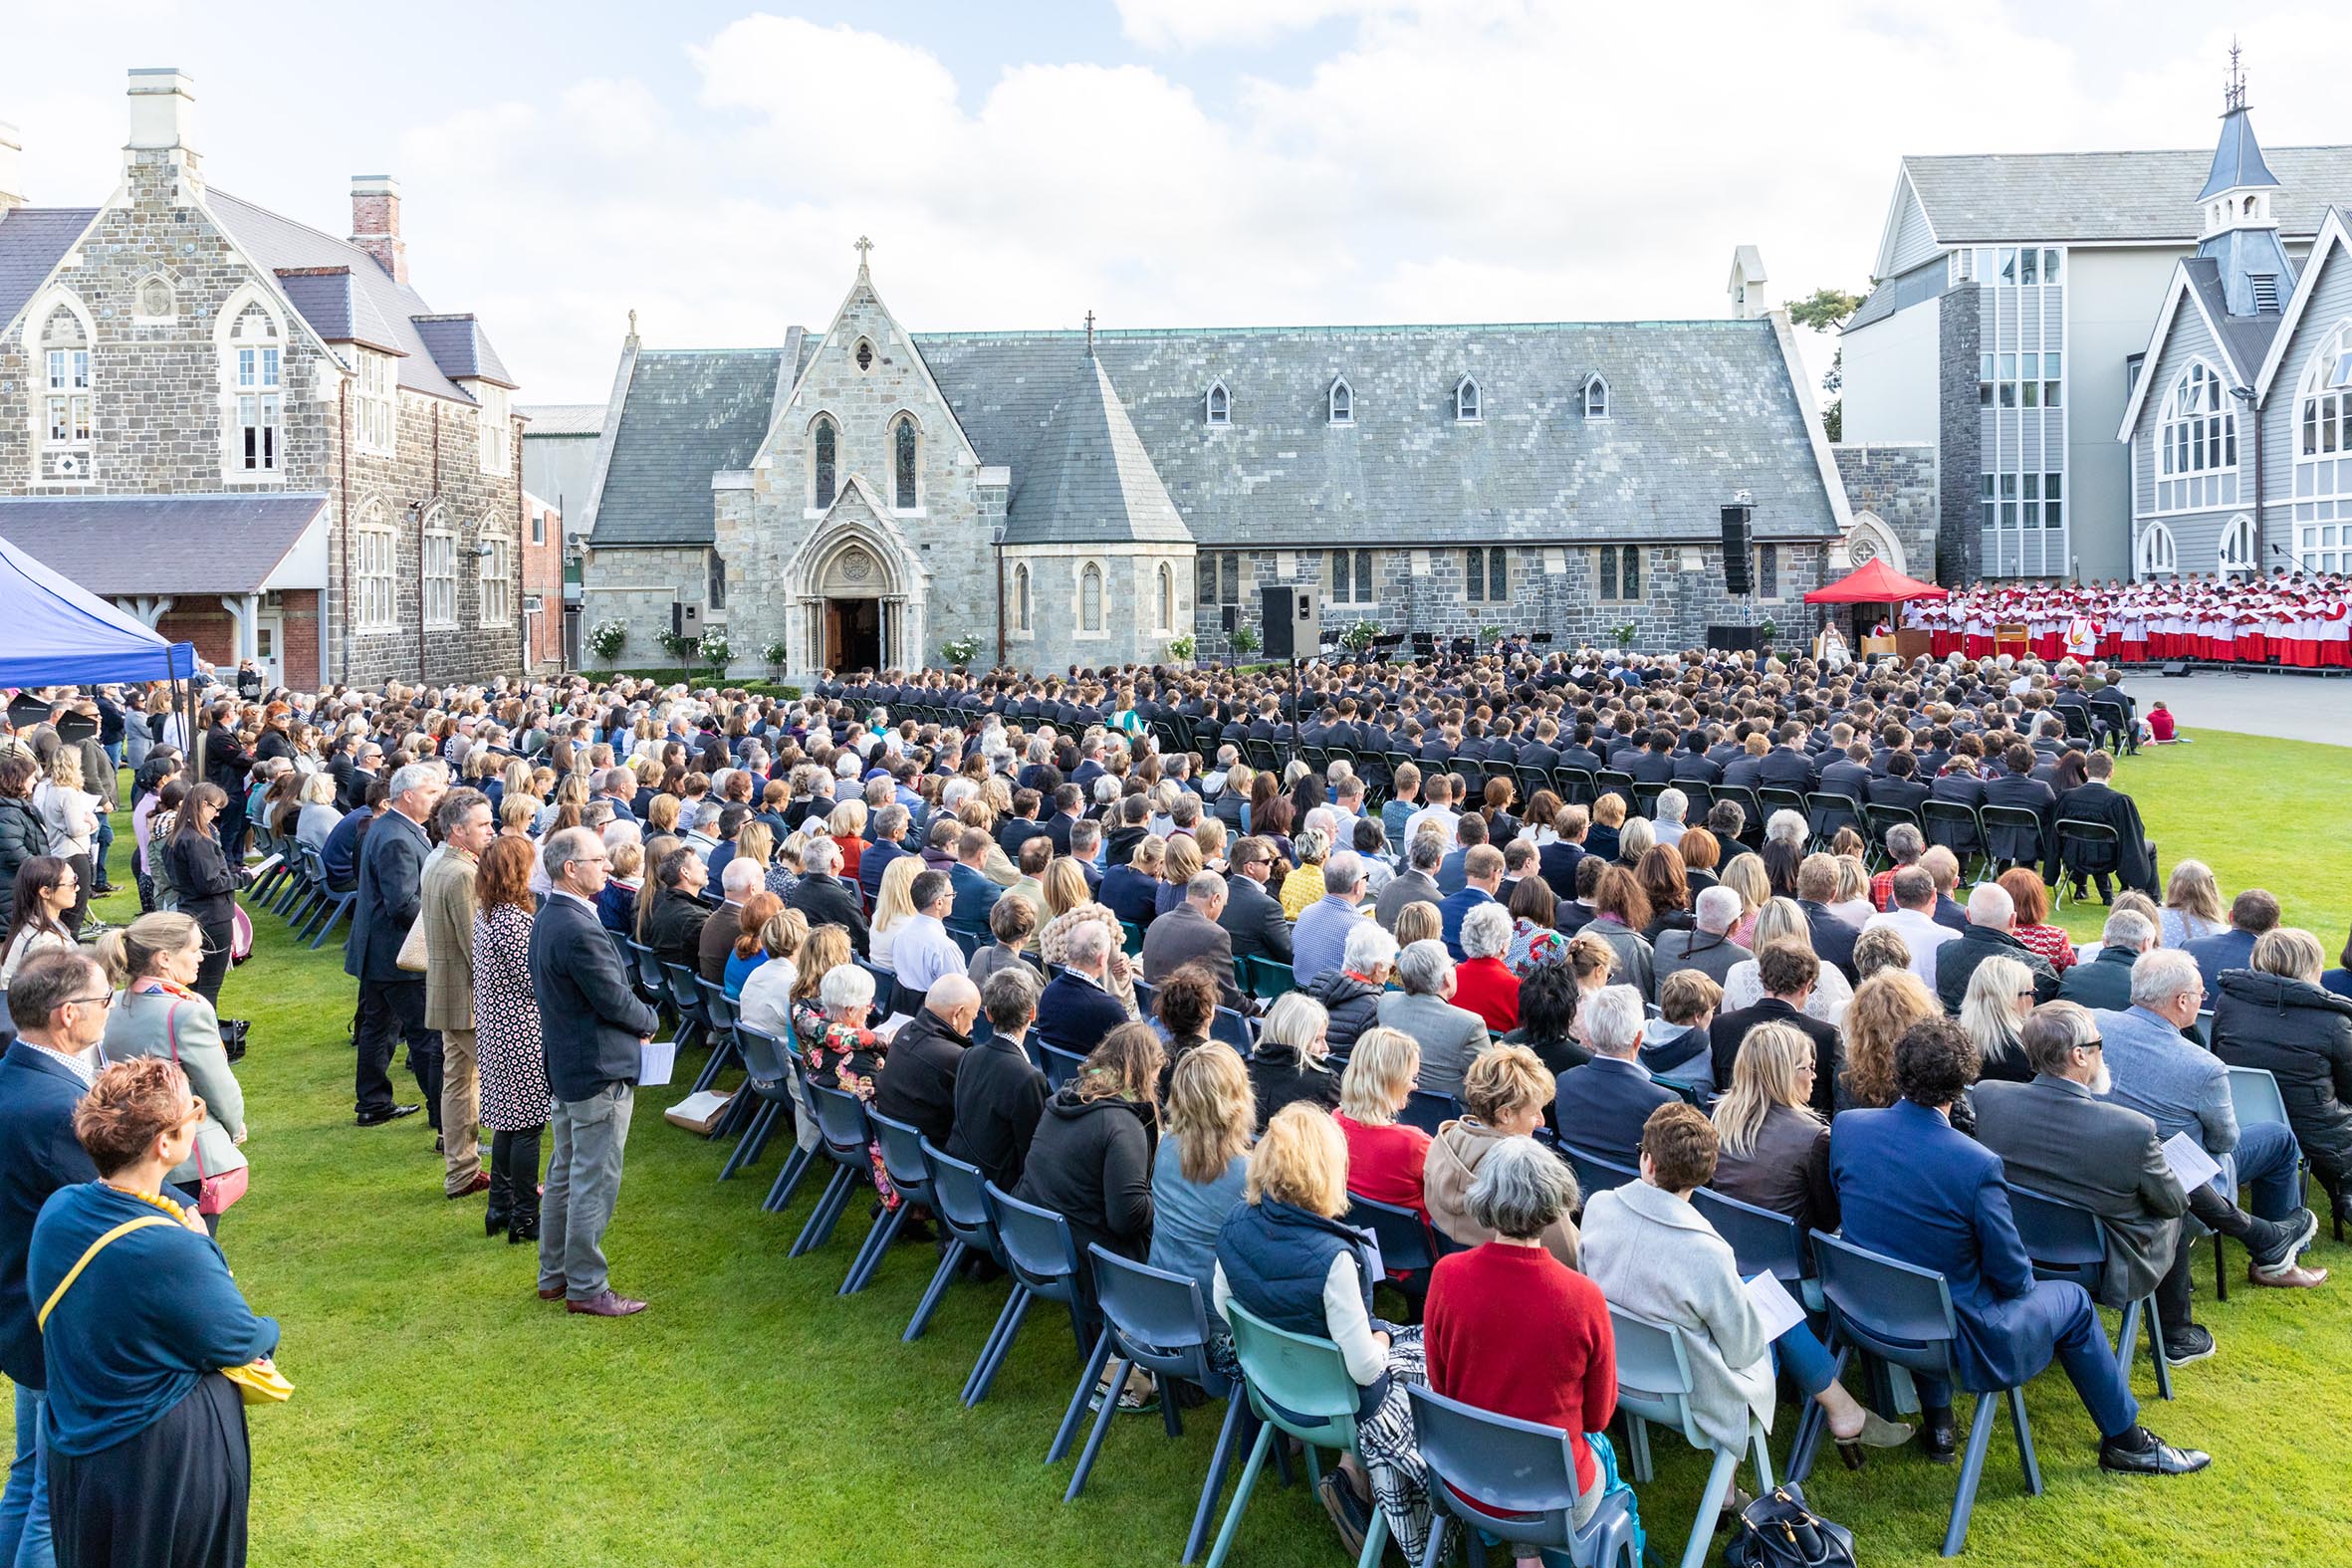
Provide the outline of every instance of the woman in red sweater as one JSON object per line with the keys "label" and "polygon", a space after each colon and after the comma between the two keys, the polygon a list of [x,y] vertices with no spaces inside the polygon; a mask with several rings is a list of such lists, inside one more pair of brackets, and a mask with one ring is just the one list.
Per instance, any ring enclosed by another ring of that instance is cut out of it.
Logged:
{"label": "woman in red sweater", "polygon": [[1412,1036],[1394,1028],[1374,1027],[1358,1036],[1340,1081],[1340,1109],[1334,1118],[1345,1137],[1348,1157],[1345,1188],[1350,1195],[1409,1210],[1425,1219],[1424,1166],[1432,1138],[1426,1131],[1395,1121],[1396,1115],[1408,1102],[1419,1072],[1420,1048]]}
{"label": "woman in red sweater", "polygon": [[1426,1302],[1424,1340],[1431,1389],[1488,1412],[1561,1429],[1573,1437],[1579,1495],[1573,1516],[1579,1527],[1589,1519],[1604,1495],[1603,1470],[1592,1448],[1615,1412],[1616,1382],[1613,1335],[1605,1301],[1595,1283],[1557,1261],[1542,1245],[1542,1232],[1563,1216],[1574,1196],[1572,1180],[1557,1159],[1528,1138],[1505,1139],[1483,1160],[1469,1195],[1470,1213],[1498,1238],[1437,1262]]}

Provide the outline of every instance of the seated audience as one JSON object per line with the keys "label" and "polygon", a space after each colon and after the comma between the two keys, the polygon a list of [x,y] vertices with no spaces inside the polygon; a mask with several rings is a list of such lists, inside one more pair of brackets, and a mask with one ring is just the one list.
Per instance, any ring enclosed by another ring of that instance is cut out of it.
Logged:
{"label": "seated audience", "polygon": [[[1204,1307],[1215,1297],[1216,1245],[1219,1231],[1243,1199],[1256,1116],[1249,1076],[1239,1055],[1220,1043],[1191,1052],[1176,1063],[1164,1107],[1165,1133],[1154,1151],[1151,1182],[1153,1225],[1147,1262],[1152,1267],[1193,1278],[1200,1286]],[[1222,1319],[1211,1313],[1212,1342],[1209,1348],[1212,1365],[1230,1378],[1239,1372]]]}
{"label": "seated audience", "polygon": [[1959,1014],[1976,967],[1994,956],[2009,957],[2023,964],[2031,974],[2035,1002],[2054,1000],[2058,986],[2058,974],[2045,958],[2025,947],[2012,933],[2015,906],[2008,892],[1997,883],[1981,883],[1971,891],[1967,905],[1968,925],[1958,938],[1938,949],[1935,988],[1948,1013]]}
{"label": "seated audience", "polygon": [[2205,862],[2192,858],[2178,861],[2167,881],[2160,919],[2161,946],[2184,950],[2189,943],[2226,932],[2230,928],[2215,874]]}
{"label": "seated audience", "polygon": [[934,980],[915,1014],[894,1033],[871,1105],[875,1113],[912,1125],[935,1144],[944,1147],[952,1137],[956,1081],[961,1061],[971,1047],[973,1030],[982,1006],[980,991],[961,973]]}
{"label": "seated audience", "polygon": [[[1944,1275],[1960,1328],[1955,1353],[1962,1389],[1980,1391],[2021,1386],[2057,1359],[2099,1430],[2101,1469],[2140,1474],[2193,1472],[2211,1463],[2209,1455],[2167,1446],[2138,1422],[2138,1406],[2087,1293],[2077,1283],[2036,1279],[2011,1218],[1999,1158],[1947,1124],[1950,1108],[1976,1078],[1976,1047],[1958,1023],[1931,1019],[1913,1027],[1897,1043],[1894,1062],[1899,1101],[1887,1109],[1840,1112],[1832,1125],[1831,1170],[1841,1208],[1843,1236],[1850,1244]],[[1932,1457],[1946,1458],[1955,1453],[1951,1387],[1922,1379],[1923,1443]]]}
{"label": "seated audience", "polygon": [[1210,1041],[1221,994],[1209,969],[1191,965],[1170,974],[1154,992],[1153,1010],[1165,1038],[1167,1067],[1163,1074],[1162,1097],[1164,1104],[1168,1080],[1176,1064],[1191,1051]]}
{"label": "seated audience", "polygon": [[[1080,1258],[1093,1243],[1138,1262],[1147,1256],[1153,1225],[1152,1170],[1157,1087],[1165,1051],[1151,1026],[1137,1022],[1116,1025],[1091,1052],[1081,1067],[1046,1102],[1013,1197],[1060,1215],[1068,1224]],[[1092,1271],[1080,1267],[1079,1281],[1090,1281]]]}
{"label": "seated audience", "polygon": [[1380,1026],[1405,1033],[1417,1043],[1421,1075],[1418,1087],[1438,1095],[1457,1095],[1468,1063],[1487,1046],[1490,1036],[1485,1019],[1452,1003],[1456,992],[1456,968],[1441,942],[1417,941],[1401,949],[1396,970],[1403,990],[1382,995],[1377,1009]]}
{"label": "seated audience", "polygon": [[[1800,906],[1792,899],[1775,898],[1767,902],[1756,919],[1749,946],[1759,957],[1768,946],[1793,945],[1819,956],[1812,927]],[[1844,972],[1824,960],[1819,963],[1817,980],[1804,1008],[1807,1016],[1824,1025],[1836,1026],[1851,1000],[1852,984]],[[1726,1009],[1739,1012],[1754,1006],[1766,995],[1758,958],[1733,964],[1724,982]]]}
{"label": "seated audience", "polygon": [[1899,969],[1909,972],[1912,960],[1911,951],[1902,935],[1887,926],[1862,931],[1856,938],[1854,963],[1856,984],[1885,969]]}
{"label": "seated audience", "polygon": [[1900,936],[1908,949],[1910,971],[1931,988],[1936,982],[1936,951],[1959,934],[1936,919],[1937,885],[1922,856],[1922,865],[1898,867],[1889,878],[1889,891],[1892,907],[1864,922],[1863,935],[1885,928]]}
{"label": "seated audience", "polygon": [[1111,1030],[1128,1021],[1127,1009],[1105,989],[1112,943],[1110,931],[1098,921],[1079,924],[1069,936],[1061,973],[1045,987],[1039,1002],[1036,1027],[1042,1041],[1074,1054],[1090,1055]]}
{"label": "seated audience", "polygon": [[1179,968],[1199,966],[1219,981],[1222,1005],[1239,1009],[1244,996],[1238,984],[1231,936],[1218,922],[1227,898],[1227,879],[1213,872],[1200,871],[1185,884],[1183,897],[1165,912],[1157,916],[1146,929],[1140,959],[1144,980],[1155,987]]}
{"label": "seated audience", "polygon": [[1769,1433],[1777,1404],[1774,1358],[1804,1395],[1822,1406],[1833,1441],[1849,1468],[1862,1467],[1864,1448],[1895,1448],[1910,1439],[1910,1428],[1885,1422],[1843,1390],[1828,1352],[1802,1321],[1770,1340],[1747,1291],[1732,1248],[1690,1204],[1690,1194],[1715,1178],[1719,1137],[1705,1116],[1681,1102],[1668,1102],[1647,1118],[1637,1144],[1641,1180],[1589,1196],[1583,1218],[1585,1269],[1611,1305],[1683,1332],[1694,1384],[1688,1399],[1693,1422],[1710,1443],[1742,1453],[1756,1424]]}
{"label": "seated audience", "polygon": [[2021,962],[1997,955],[1976,966],[1959,1013],[1959,1021],[1978,1049],[1980,1078],[2023,1083],[2034,1075],[2021,1043],[2022,1024],[2036,1006],[2033,978]]}
{"label": "seated audience", "polygon": [[1857,990],[1841,1031],[1843,1055],[1834,1109],[1883,1108],[1898,1099],[1893,1080],[1893,1044],[1914,1024],[1943,1013],[1932,992],[1915,974],[1884,972],[1866,979]]}
{"label": "seated audience", "polygon": [[[1739,1048],[1749,1029],[1766,1022],[1788,1022],[1812,1040],[1816,1052],[1811,1105],[1818,1115],[1832,1114],[1840,1050],[1838,1029],[1809,1014],[1808,1007],[1814,988],[1825,977],[1837,973],[1823,966],[1810,949],[1791,939],[1772,942],[1759,948],[1758,971],[1762,999],[1748,1007],[1719,1012],[1710,1027],[1714,1083],[1724,1086],[1732,1080]],[[1728,1009],[1734,998],[1728,988],[1724,1005]]]}
{"label": "seated audience", "polygon": [[1749,1030],[1740,1046],[1731,1083],[1711,1112],[1720,1142],[1718,1166],[1709,1186],[1728,1197],[1796,1220],[1802,1232],[1837,1229],[1837,1194],[1828,1179],[1828,1123],[1812,1110],[1815,1064],[1812,1042],[1791,1024],[1764,1023]]}
{"label": "seated audience", "polygon": [[1023,1040],[1034,1018],[1040,988],[1037,978],[1025,965],[997,972],[981,987],[982,1005],[992,1026],[989,1036],[973,1045],[957,1063],[951,1131],[944,1152],[977,1167],[986,1179],[1010,1192],[1019,1185],[1036,1129],[1050,1093],[1048,1079],[1024,1051]]}
{"label": "seated audience", "polygon": [[[1494,1239],[1496,1234],[1473,1218],[1471,1194],[1482,1163],[1516,1139],[1535,1148],[1530,1135],[1542,1124],[1555,1091],[1554,1080],[1531,1051],[1520,1046],[1503,1045],[1489,1050],[1474,1062],[1465,1082],[1462,1100],[1466,1115],[1445,1121],[1425,1153],[1423,1205],[1434,1229],[1461,1246],[1476,1246]],[[1577,1232],[1565,1208],[1540,1231],[1540,1244],[1560,1263],[1572,1269],[1577,1265]],[[1574,1207],[1575,1195],[1571,1177],[1566,1207]],[[1561,1164],[1545,1150],[1545,1158]]]}
{"label": "seated audience", "polygon": [[1668,977],[1660,984],[1659,1018],[1647,1021],[1639,1059],[1653,1074],[1698,1088],[1703,1097],[1713,1095],[1718,1087],[1714,1079],[1711,1028],[1724,993],[1701,971],[1691,968]]}
{"label": "seated audience", "polygon": [[1678,1101],[1674,1092],[1655,1083],[1638,1059],[1645,1013],[1640,994],[1629,986],[1610,985],[1583,999],[1578,1027],[1593,1059],[1557,1076],[1554,1118],[1561,1142],[1620,1165],[1633,1166],[1644,1122],[1657,1105]]}
{"label": "seated audience", "polygon": [[2222,971],[2213,1024],[2213,1049],[2229,1065],[2267,1069],[2276,1081],[2298,1144],[2323,1188],[2339,1194],[2352,1167],[2352,1001],[2329,992],[2319,985],[2325,956],[2315,936],[2299,928],[2273,927],[2254,942],[2249,968]]}
{"label": "seated audience", "polygon": [[976,949],[966,966],[966,977],[979,987],[1000,970],[1026,965],[1024,954],[1038,929],[1038,907],[1026,896],[1015,890],[1000,899],[991,907],[988,923],[994,942]]}
{"label": "seated audience", "polygon": [[1395,937],[1372,921],[1358,920],[1348,933],[1339,967],[1326,973],[1305,991],[1324,1006],[1328,1018],[1326,1037],[1330,1049],[1345,1051],[1363,1031],[1377,1022],[1379,1006],[1399,955]]}
{"label": "seated audience", "polygon": [[2230,905],[2230,929],[2186,943],[2184,949],[2196,960],[2209,997],[2218,999],[2222,993],[2219,976],[2226,970],[2246,968],[2251,964],[2253,949],[2260,936],[2277,927],[2281,913],[2276,897],[2263,889],[2249,889],[2238,894]]}
{"label": "seated audience", "polygon": [[1293,969],[1297,985],[1308,988],[1340,966],[1348,936],[1366,922],[1360,908],[1369,891],[1365,860],[1351,849],[1333,853],[1320,867],[1321,895],[1297,914],[1293,935]]}
{"label": "seated audience", "polygon": [[1609,945],[1616,958],[1611,983],[1632,986],[1646,998],[1654,993],[1654,952],[1641,933],[1649,918],[1649,902],[1631,872],[1621,867],[1604,867],[1594,892],[1594,917],[1581,927],[1580,934],[1591,934]]}
{"label": "seated audience", "polygon": [[2085,960],[2069,968],[2062,978],[2057,999],[2096,1010],[2122,1010],[2129,1008],[2131,972],[2140,955],[2158,945],[2157,926],[2136,910],[2119,907],[2110,912],[2102,928],[2102,941]]}
{"label": "seated audience", "polygon": [[1698,893],[1692,929],[1663,931],[1653,942],[1653,973],[1661,989],[1668,977],[1685,970],[1697,971],[1723,987],[1734,967],[1753,958],[1751,951],[1730,939],[1730,932],[1742,914],[1741,896],[1733,889],[1716,885]]}
{"label": "seated audience", "polygon": [[[1504,960],[1514,975],[1522,979],[1538,967],[1557,963],[1563,955],[1565,939],[1554,924],[1558,901],[1550,886],[1540,875],[1529,873],[1511,885],[1504,904],[1511,917],[1512,935]],[[1524,847],[1524,840],[1514,842]]]}
{"label": "seated audience", "polygon": [[1346,1141],[1345,1182],[1350,1194],[1424,1214],[1424,1165],[1431,1138],[1423,1129],[1397,1121],[1397,1114],[1409,1101],[1421,1065],[1420,1052],[1410,1037],[1393,1028],[1375,1027],[1358,1039],[1340,1079],[1340,1106],[1334,1118]]}
{"label": "seated audience", "polygon": [[1262,1119],[1269,1119],[1284,1106],[1301,1099],[1329,1111],[1340,1104],[1340,1076],[1326,1060],[1328,1015],[1320,1003],[1301,993],[1292,991],[1277,999],[1262,1021],[1248,1061],[1249,1076]]}
{"label": "seated audience", "polygon": [[1511,919],[1504,905],[1492,903],[1470,910],[1464,917],[1460,936],[1466,958],[1456,966],[1455,1006],[1479,1015],[1492,1033],[1507,1033],[1518,1026],[1518,996],[1521,982],[1504,961],[1512,933]]}
{"label": "seated audience", "polygon": [[2044,958],[2061,977],[2077,961],[2072,941],[2063,930],[2048,923],[2049,903],[2048,890],[2037,871],[2023,867],[2013,867],[1996,880],[2010,895],[2015,915],[2011,933],[2023,946]]}

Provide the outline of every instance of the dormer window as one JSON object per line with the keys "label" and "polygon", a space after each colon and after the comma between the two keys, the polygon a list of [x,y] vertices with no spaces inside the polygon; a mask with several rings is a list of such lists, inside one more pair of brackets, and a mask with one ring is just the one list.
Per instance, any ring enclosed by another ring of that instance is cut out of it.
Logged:
{"label": "dormer window", "polygon": [[1480,387],[1474,378],[1466,375],[1458,382],[1454,395],[1454,416],[1457,422],[1480,422],[1483,418]]}
{"label": "dormer window", "polygon": [[1327,406],[1328,423],[1335,425],[1353,424],[1352,391],[1344,377],[1335,380],[1328,389]]}
{"label": "dormer window", "polygon": [[1230,426],[1230,394],[1221,380],[1212,384],[1205,395],[1205,423],[1212,427]]}
{"label": "dormer window", "polygon": [[1605,419],[1609,417],[1609,395],[1606,381],[1596,374],[1589,378],[1583,389],[1583,417],[1589,420]]}

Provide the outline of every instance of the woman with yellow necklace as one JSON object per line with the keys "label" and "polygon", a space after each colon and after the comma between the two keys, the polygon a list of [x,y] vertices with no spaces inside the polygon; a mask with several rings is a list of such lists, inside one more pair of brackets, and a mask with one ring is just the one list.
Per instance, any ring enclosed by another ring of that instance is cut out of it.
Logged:
{"label": "woman with yellow necklace", "polygon": [[245,1561],[250,1457],[240,1386],[222,1372],[275,1378],[268,1359],[281,1337],[278,1322],[252,1313],[197,1214],[163,1195],[168,1175],[187,1160],[205,1111],[180,1068],[166,1058],[146,1057],[106,1067],[74,1113],[74,1132],[102,1177],[52,1194],[34,1229],[27,1268],[49,1381],[43,1440],[59,1568],[137,1564],[144,1568],[239,1568]]}

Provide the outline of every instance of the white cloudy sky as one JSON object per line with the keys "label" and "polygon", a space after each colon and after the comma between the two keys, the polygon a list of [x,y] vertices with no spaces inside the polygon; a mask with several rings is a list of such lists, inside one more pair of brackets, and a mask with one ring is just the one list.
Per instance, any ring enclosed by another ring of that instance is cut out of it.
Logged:
{"label": "white cloudy sky", "polygon": [[44,204],[97,201],[118,169],[124,68],[175,64],[196,79],[199,141],[213,183],[340,234],[349,173],[388,171],[403,180],[414,279],[436,309],[479,311],[532,401],[602,400],[629,308],[654,346],[770,344],[793,323],[822,328],[851,278],[855,236],[870,234],[881,295],[912,330],[1074,327],[1090,306],[1106,326],[1704,317],[1720,315],[1732,247],[1760,245],[1777,298],[1866,282],[1900,153],[2209,144],[2232,30],[2244,40],[2258,130],[2270,144],[2350,140],[2340,84],[2352,16],[2341,8],[2093,0],[2064,3],[1573,4],[1510,0],[1134,0],[990,6],[917,0],[755,9],[705,0],[347,5],[314,0],[80,0],[73,6],[12,6],[0,59],[0,116],[23,130],[28,194]]}

